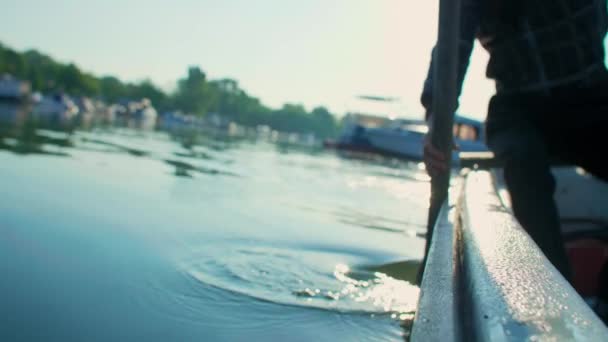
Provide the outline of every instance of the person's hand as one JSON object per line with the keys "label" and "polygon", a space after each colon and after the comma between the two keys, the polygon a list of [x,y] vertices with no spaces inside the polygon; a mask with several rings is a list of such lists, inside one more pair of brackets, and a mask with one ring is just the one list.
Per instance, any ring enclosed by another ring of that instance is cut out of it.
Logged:
{"label": "person's hand", "polygon": [[[429,130],[428,134],[424,137],[423,154],[423,158],[426,169],[428,174],[432,177],[445,173],[449,171],[449,159],[451,156],[446,156],[438,149],[432,144],[431,139],[431,131]],[[429,123],[429,127],[432,120],[432,113],[427,114],[427,122]],[[457,150],[458,146],[453,142],[453,148]]]}
{"label": "person's hand", "polygon": [[448,161],[445,155],[433,145],[430,138],[430,134],[427,134],[424,139],[423,157],[425,166],[428,174],[432,177],[448,172]]}

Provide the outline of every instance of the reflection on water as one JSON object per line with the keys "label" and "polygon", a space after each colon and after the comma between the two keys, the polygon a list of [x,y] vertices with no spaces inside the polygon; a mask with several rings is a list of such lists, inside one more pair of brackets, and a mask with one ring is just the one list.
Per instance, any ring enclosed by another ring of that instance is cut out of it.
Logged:
{"label": "reflection on water", "polygon": [[[280,248],[249,243],[238,247],[232,246],[228,258],[223,257],[221,252],[208,247],[194,259],[184,263],[182,267],[187,274],[203,283],[254,298],[279,304],[327,310],[353,314],[385,314],[397,317],[414,311],[419,289],[406,281],[397,279],[370,268],[358,267],[354,269],[343,263],[334,264],[336,260],[357,260],[364,252],[352,250],[348,251],[326,246],[304,246],[296,244]],[[408,278],[413,278],[414,274],[408,274]],[[220,245],[220,250],[228,247]]]}
{"label": "reflection on water", "polygon": [[31,116],[26,109],[0,106],[0,175],[4,195],[0,205],[0,268],[4,280],[0,284],[0,316],[11,318],[0,329],[1,340],[221,340],[279,339],[300,341],[319,340],[400,340],[404,334],[399,322],[413,318],[419,289],[412,285],[424,247],[423,239],[428,183],[418,165],[381,159],[371,160],[336,156],[309,145],[275,144],[260,136],[231,137],[221,132],[200,132],[184,129],[165,131],[143,131],[121,126],[79,126],[74,122]]}

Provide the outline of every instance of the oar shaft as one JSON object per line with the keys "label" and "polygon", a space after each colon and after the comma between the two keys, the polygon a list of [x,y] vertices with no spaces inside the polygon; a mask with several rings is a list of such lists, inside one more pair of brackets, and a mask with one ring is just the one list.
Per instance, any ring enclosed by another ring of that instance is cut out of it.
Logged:
{"label": "oar shaft", "polygon": [[[460,24],[460,0],[440,0],[438,40],[435,52],[435,61],[433,97],[433,112],[431,124],[431,142],[446,156],[448,164],[451,165],[451,156],[453,141],[453,121],[457,100],[457,84]],[[447,198],[450,174],[444,173],[432,178],[431,185],[431,202],[437,208],[434,216],[428,222],[434,224],[438,210]]]}
{"label": "oar shaft", "polygon": [[[434,51],[434,57],[433,111],[430,124],[430,138],[433,145],[445,155],[449,166],[451,166],[451,154],[453,146],[453,129],[454,113],[456,109],[458,90],[457,78],[458,74],[458,67],[460,20],[460,0],[440,0],[438,36],[437,44]],[[429,210],[426,254],[433,235],[433,231],[442,203],[448,199],[448,192],[451,173],[447,172],[433,177],[431,181],[431,201]]]}

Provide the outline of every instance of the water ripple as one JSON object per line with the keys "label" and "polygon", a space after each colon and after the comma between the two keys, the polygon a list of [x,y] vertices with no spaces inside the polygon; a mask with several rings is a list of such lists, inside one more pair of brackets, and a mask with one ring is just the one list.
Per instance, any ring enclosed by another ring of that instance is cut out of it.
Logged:
{"label": "water ripple", "polygon": [[[266,302],[283,305],[303,307],[351,314],[390,315],[394,318],[404,319],[404,315],[412,313],[415,309],[419,289],[407,281],[396,279],[382,272],[374,271],[372,267],[358,268],[354,266],[352,270],[347,264],[335,260],[358,260],[358,255],[344,254],[338,250],[327,252],[311,249],[297,249],[267,246],[256,244],[233,247],[223,246],[207,247],[181,264],[180,268],[185,275],[205,285],[213,287]],[[223,254],[213,250],[217,248],[225,249]]]}

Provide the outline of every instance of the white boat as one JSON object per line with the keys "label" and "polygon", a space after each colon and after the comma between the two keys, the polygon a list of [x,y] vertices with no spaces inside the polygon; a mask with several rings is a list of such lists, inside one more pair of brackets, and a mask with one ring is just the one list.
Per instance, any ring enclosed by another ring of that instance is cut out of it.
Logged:
{"label": "white boat", "polygon": [[131,116],[137,120],[140,120],[148,122],[155,122],[157,118],[158,114],[156,110],[152,105],[150,100],[143,98],[137,105],[132,112]]}
{"label": "white boat", "polygon": [[[424,120],[392,119],[374,116],[364,116],[358,115],[345,118],[344,131],[336,142],[326,142],[326,146],[335,148],[384,154],[416,160],[422,160],[424,138],[428,131],[428,126]],[[459,151],[468,152],[483,152],[488,150],[484,142],[483,126],[481,122],[460,116],[456,116],[454,120],[454,139]],[[454,152],[453,159],[457,159],[458,154]]]}
{"label": "white boat", "polygon": [[63,94],[55,94],[51,96],[43,96],[33,109],[33,114],[49,118],[63,120],[71,119],[79,113],[78,106],[67,96]]}
{"label": "white boat", "polygon": [[89,98],[84,96],[81,96],[76,98],[74,102],[78,108],[80,114],[93,113],[94,113],[96,109],[95,106],[94,102]]}
{"label": "white boat", "polygon": [[0,99],[4,100],[19,101],[25,100],[30,93],[31,89],[30,84],[27,82],[19,80],[8,74],[0,75]]}
{"label": "white boat", "polygon": [[427,125],[423,122],[419,122],[408,120],[392,120],[388,125],[384,126],[364,129],[362,134],[369,142],[372,148],[378,151],[402,156],[407,158],[418,159],[422,159],[422,146],[424,137],[428,131]]}

